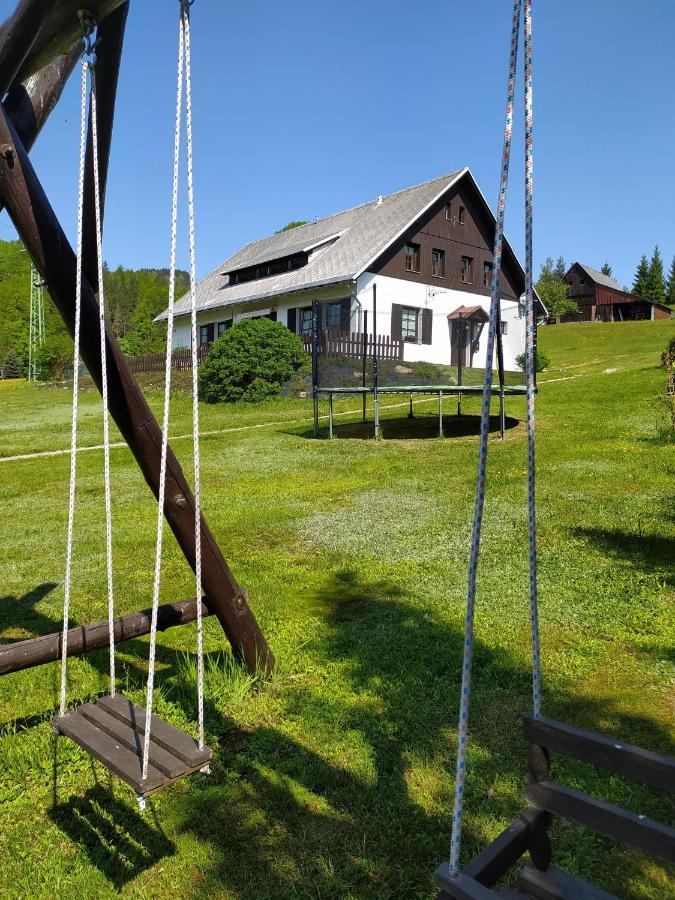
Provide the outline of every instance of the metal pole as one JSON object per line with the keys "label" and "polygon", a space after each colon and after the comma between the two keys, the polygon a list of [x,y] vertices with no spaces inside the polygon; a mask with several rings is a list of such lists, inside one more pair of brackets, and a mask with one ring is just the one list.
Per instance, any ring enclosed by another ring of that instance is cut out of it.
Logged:
{"label": "metal pole", "polygon": [[312,303],[312,343],[311,347],[312,355],[312,389],[313,407],[314,437],[318,437],[319,431],[319,407],[318,390],[319,386],[318,381],[318,304],[315,299]]}
{"label": "metal pole", "polygon": [[363,314],[363,331],[362,376],[362,386],[364,390],[362,394],[362,419],[365,424],[366,420],[366,379],[367,357],[368,344],[367,333],[368,311],[364,309]]}
{"label": "metal pole", "polygon": [[374,437],[377,439],[379,435],[379,414],[378,391],[378,359],[377,336],[377,307],[376,282],[373,285],[373,371],[374,409]]}
{"label": "metal pole", "polygon": [[[463,357],[465,345],[465,337],[467,326],[465,321],[460,315],[457,324],[458,365],[458,385],[461,389],[462,382],[463,366]],[[457,413],[459,418],[462,414],[462,395],[461,390],[458,392]]]}
{"label": "metal pole", "polygon": [[439,437],[444,437],[443,426],[443,392],[439,390]]}
{"label": "metal pole", "polygon": [[333,437],[333,393],[329,391],[329,438],[332,439]]}
{"label": "metal pole", "polygon": [[501,320],[501,309],[498,305],[497,316],[497,350],[498,372],[500,391],[500,440],[504,440],[505,428],[505,396],[504,385],[505,381],[504,374],[503,343]]}

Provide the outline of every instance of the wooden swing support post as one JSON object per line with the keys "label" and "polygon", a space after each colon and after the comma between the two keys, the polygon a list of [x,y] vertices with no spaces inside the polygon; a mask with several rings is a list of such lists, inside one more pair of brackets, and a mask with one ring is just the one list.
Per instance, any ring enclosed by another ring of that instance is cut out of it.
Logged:
{"label": "wooden swing support post", "polygon": [[[28,151],[59,97],[81,51],[82,32],[78,12],[83,6],[82,0],[21,0],[12,16],[0,28],[0,143],[0,206],[5,208],[70,332],[74,334],[76,266],[76,256],[52,208],[27,155]],[[201,541],[204,601],[220,622],[237,658],[245,663],[249,671],[272,672],[275,660],[248,604],[247,596],[230,570],[206,522],[202,516]],[[106,334],[110,412],[156,498],[159,490],[161,431],[108,324]],[[100,40],[96,64],[100,181],[104,200],[119,68],[129,0],[87,0],[86,9],[97,21]],[[91,121],[87,141],[84,206],[83,272],[81,307],[81,356],[99,391],[101,387],[101,364],[98,303],[92,285],[96,284],[97,256],[95,234]],[[168,448],[165,516],[189,565],[195,569],[194,498],[174,453]]]}

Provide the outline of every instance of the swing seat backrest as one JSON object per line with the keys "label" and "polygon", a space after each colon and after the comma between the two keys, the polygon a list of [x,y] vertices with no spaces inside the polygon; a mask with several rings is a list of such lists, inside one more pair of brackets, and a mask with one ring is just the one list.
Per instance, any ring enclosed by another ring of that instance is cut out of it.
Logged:
{"label": "swing seat backrest", "polygon": [[[526,793],[529,805],[521,815],[456,877],[450,876],[447,862],[437,869],[436,880],[440,888],[439,900],[476,900],[500,897],[523,898],[534,897],[540,900],[612,900],[612,895],[550,864],[552,853],[548,831],[553,816],[585,827],[596,833],[632,847],[666,863],[675,864],[675,828],[553,781],[550,776],[550,756],[554,753],[586,762],[641,783],[662,792],[675,794],[675,759],[547,718],[528,715],[523,718],[524,733],[529,745]],[[520,870],[517,890],[506,889],[497,891],[492,888],[528,850],[532,859]]]}

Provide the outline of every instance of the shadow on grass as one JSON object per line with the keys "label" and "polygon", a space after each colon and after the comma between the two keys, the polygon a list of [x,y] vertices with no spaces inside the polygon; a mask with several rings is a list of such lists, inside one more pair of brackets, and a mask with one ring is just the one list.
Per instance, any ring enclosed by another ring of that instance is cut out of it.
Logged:
{"label": "shadow on grass", "polygon": [[[389,440],[418,440],[439,438],[439,415],[415,415],[414,417],[380,418],[380,427],[382,438]],[[443,415],[443,438],[478,437],[480,433],[480,415]],[[371,415],[367,422],[343,422],[339,419],[334,421],[333,432],[334,438],[364,439],[374,439],[374,426]],[[512,430],[520,424],[520,420],[512,417],[505,417],[505,431]],[[499,416],[490,416],[490,433],[499,434]],[[320,437],[326,438],[328,434],[328,426],[321,420]],[[313,429],[307,429],[300,432],[302,437],[314,438]],[[297,431],[289,433],[298,435]]]}
{"label": "shadow on grass", "polygon": [[649,573],[660,574],[670,586],[675,584],[675,570],[673,564],[675,557],[675,540],[657,535],[619,529],[585,528],[580,526],[571,530],[574,535],[583,539],[611,557],[624,560],[632,566]]}
{"label": "shadow on grass", "polygon": [[[234,729],[212,705],[206,711],[210,729],[225,729],[209,784],[181,799],[173,811],[180,827],[212,843],[214,864],[208,879],[239,897],[433,897],[432,872],[445,857],[450,833],[455,749],[452,735],[457,716],[463,635],[431,614],[405,604],[397,586],[383,581],[366,583],[344,570],[313,599],[330,627],[313,648],[307,660],[328,668],[323,692],[295,678],[285,686],[276,708],[285,730],[268,723],[257,729]],[[497,828],[489,823],[506,823],[524,807],[520,785],[527,755],[518,719],[530,706],[530,672],[505,651],[476,642],[463,853],[465,862],[483,848]],[[564,835],[560,852],[578,858],[578,873],[619,891],[628,879],[647,878],[647,864],[592,835]],[[580,702],[566,695],[546,710],[552,716],[567,710],[572,721],[590,725],[609,715],[619,737],[640,735],[646,745],[662,751],[671,745],[665,728],[647,717],[627,716],[608,708],[603,700]],[[613,800],[659,818],[668,818],[668,803],[640,787],[612,785]],[[578,786],[592,792],[607,783],[606,774],[580,776]],[[328,673],[334,667],[342,676],[333,684]]]}
{"label": "shadow on grass", "polygon": [[107,790],[97,785],[88,790],[84,796],[76,796],[50,810],[50,818],[70,839],[87,853],[90,863],[100,870],[118,891],[125,884],[162,859],[175,854],[175,845],[167,838],[155,815],[153,825],[148,820],[148,813],[144,816],[130,808],[128,804],[119,801]]}
{"label": "shadow on grass", "polygon": [[[200,844],[209,844],[209,866],[199,871],[204,886],[240,898],[318,897],[434,897],[433,870],[447,856],[454,778],[454,728],[457,720],[463,633],[433,612],[407,603],[401,586],[387,580],[366,581],[347,568],[334,574],[311,599],[314,613],[325,625],[303,652],[305,664],[326,677],[305,680],[301,671],[287,678],[282,670],[269,688],[271,702],[263,725],[241,728],[226,716],[227,703],[212,690],[206,696],[206,733],[221,736],[209,778],[197,777],[165,793],[160,810],[172,833],[191,833]],[[527,755],[518,719],[530,706],[530,670],[505,650],[476,641],[462,858],[466,862],[524,806],[520,785]],[[117,889],[175,849],[164,833],[98,786],[55,807],[54,819]],[[653,879],[654,866],[594,836],[563,830],[553,858],[571,860],[578,874],[620,894],[627,883]],[[599,721],[610,722],[616,736],[662,752],[672,747],[666,728],[646,716],[627,716],[600,698],[578,700],[563,685],[548,697],[546,713],[594,729]],[[612,778],[610,800],[667,821],[669,804],[642,787],[617,785]],[[178,654],[158,647],[168,666],[157,669],[158,686],[166,682],[167,695],[191,716],[195,699],[176,680]],[[607,787],[607,775],[574,770],[575,787],[597,793]],[[144,671],[131,666],[131,686],[144,683]]]}
{"label": "shadow on grass", "polygon": [[[5,644],[13,643],[30,637],[49,633],[60,628],[60,624],[51,617],[36,609],[37,604],[43,600],[57,587],[56,583],[47,582],[37,586],[21,597],[11,596],[0,597],[0,636]],[[30,633],[19,637],[6,637],[6,631],[13,629],[20,628]]]}

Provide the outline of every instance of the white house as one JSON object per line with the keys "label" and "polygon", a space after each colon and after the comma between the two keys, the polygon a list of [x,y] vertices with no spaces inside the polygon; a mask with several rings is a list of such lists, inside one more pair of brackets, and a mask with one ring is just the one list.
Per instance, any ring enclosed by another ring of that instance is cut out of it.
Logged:
{"label": "white house", "polygon": [[[483,327],[489,307],[495,218],[468,168],[459,171],[246,245],[200,282],[197,292],[200,343],[210,343],[234,323],[247,317],[270,316],[299,334],[311,332],[311,303],[319,301],[322,329],[361,333],[367,312],[367,331],[404,340],[404,360],[457,364],[460,351],[464,354],[463,365],[481,367],[485,362],[487,329]],[[505,241],[500,275],[501,313],[505,369],[516,370],[516,357],[525,349],[524,273],[509,245]],[[190,346],[189,293],[175,303],[174,346]],[[377,284],[377,324],[373,330],[373,284]],[[458,342],[455,338],[468,321],[468,340]]]}

